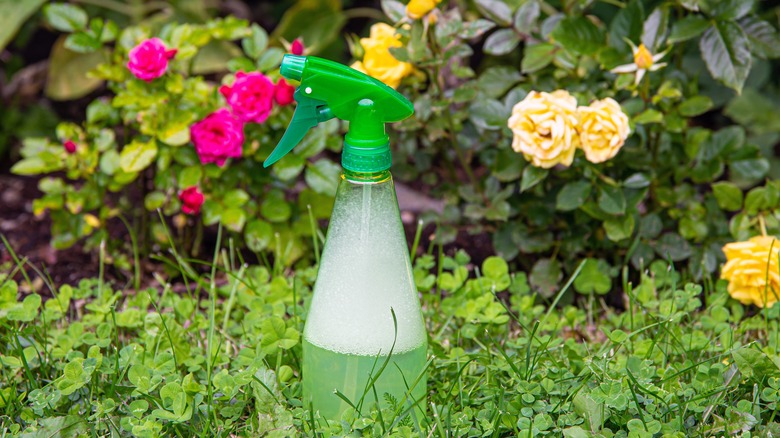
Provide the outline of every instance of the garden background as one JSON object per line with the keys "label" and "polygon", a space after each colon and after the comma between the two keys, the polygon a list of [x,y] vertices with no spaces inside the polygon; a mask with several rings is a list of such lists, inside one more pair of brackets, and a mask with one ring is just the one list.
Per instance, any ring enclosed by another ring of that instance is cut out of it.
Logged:
{"label": "garden background", "polygon": [[[780,392],[778,344],[780,253],[780,172],[779,5],[751,0],[607,0],[293,1],[0,0],[0,158],[0,340],[0,429],[15,436],[540,436],[595,437],[778,436],[780,425],[775,420]],[[424,418],[392,399],[387,409],[357,408],[330,425],[301,404],[300,339],[338,178],[344,123],[332,120],[311,131],[296,150],[269,169],[261,166],[288,126],[295,104],[277,69],[285,52],[320,56],[352,65],[396,88],[414,103],[415,116],[390,127],[393,167],[429,337],[428,397],[420,402]]]}

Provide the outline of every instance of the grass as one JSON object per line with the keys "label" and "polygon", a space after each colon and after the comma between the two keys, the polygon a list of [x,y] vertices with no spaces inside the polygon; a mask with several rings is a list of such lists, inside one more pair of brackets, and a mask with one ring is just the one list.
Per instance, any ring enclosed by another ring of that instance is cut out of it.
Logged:
{"label": "grass", "polygon": [[[247,265],[229,241],[225,249],[218,245],[210,261],[188,259],[172,249],[166,265],[177,268],[186,284],[157,275],[159,285],[145,290],[125,289],[102,281],[102,273],[75,286],[56,285],[6,245],[14,261],[0,273],[0,410],[0,430],[13,436],[343,436],[567,436],[776,436],[780,429],[775,420],[780,392],[780,370],[777,352],[780,306],[755,313],[730,299],[722,282],[705,281],[703,285],[685,284],[671,266],[658,261],[632,282],[624,271],[625,311],[607,307],[599,296],[577,298],[570,278],[549,301],[531,292],[524,272],[511,273],[502,259],[492,258],[475,267],[463,251],[447,257],[437,248],[415,259],[415,279],[420,290],[429,337],[428,395],[418,406],[425,414],[422,418],[401,401],[381,411],[372,406],[385,396],[368,387],[363,399],[351,401],[362,413],[346,412],[342,421],[327,423],[301,403],[301,335],[317,269],[310,267],[285,272],[278,266]],[[39,275],[48,291],[29,292]],[[385,370],[388,361],[377,361],[377,371]],[[591,303],[593,308],[576,307],[576,302]]]}

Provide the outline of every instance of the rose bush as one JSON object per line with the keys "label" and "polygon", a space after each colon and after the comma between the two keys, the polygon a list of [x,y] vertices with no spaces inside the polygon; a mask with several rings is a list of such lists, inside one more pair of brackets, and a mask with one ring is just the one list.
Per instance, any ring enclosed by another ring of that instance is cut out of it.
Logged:
{"label": "rose bush", "polygon": [[[258,172],[258,167],[281,137],[292,112],[294,85],[279,78],[278,68],[284,49],[269,46],[269,36],[258,26],[230,17],[200,25],[172,24],[153,34],[148,27],[128,27],[117,34],[112,55],[89,74],[104,80],[113,94],[90,103],[84,124],[63,123],[58,127],[56,144],[48,139],[27,139],[21,151],[24,158],[13,169],[22,174],[65,172],[44,178],[39,186],[45,195],[34,203],[35,214],[51,213],[54,247],[65,248],[85,238],[88,249],[107,240],[112,263],[130,270],[129,247],[122,248],[122,240],[114,240],[106,233],[109,222],[122,218],[138,238],[141,249],[176,244],[183,251],[196,251],[205,226],[220,224],[232,233],[242,234],[249,248],[259,254],[271,247],[280,263],[289,264],[306,255],[312,229],[293,226],[327,217],[339,168],[325,157],[306,164],[308,158],[339,147],[338,137],[321,134],[337,128],[332,122],[306,140],[309,149],[292,155],[271,170]],[[223,70],[219,81],[205,80],[199,59],[214,44],[234,55],[217,66]],[[278,188],[293,186],[300,174],[308,181],[317,181],[301,192],[300,202],[286,202]],[[156,215],[158,209],[171,220],[177,240],[172,242]],[[152,214],[133,211],[128,193],[141,194],[144,208]],[[297,38],[289,48],[301,54],[305,47]],[[237,56],[234,40],[245,49],[245,56]]]}

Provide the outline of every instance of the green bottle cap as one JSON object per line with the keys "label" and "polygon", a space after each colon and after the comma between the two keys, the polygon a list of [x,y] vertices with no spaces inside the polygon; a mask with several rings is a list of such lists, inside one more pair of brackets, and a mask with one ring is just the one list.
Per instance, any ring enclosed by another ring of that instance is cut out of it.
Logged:
{"label": "green bottle cap", "polygon": [[413,114],[413,105],[402,95],[380,81],[341,64],[316,57],[286,54],[283,59],[280,71],[285,78],[301,82],[294,94],[297,106],[289,126],[278,145],[264,163],[264,167],[270,166],[292,150],[302,139],[308,130],[320,123],[335,117],[350,122],[348,132],[345,137],[342,158],[342,166],[349,171],[371,173],[388,169],[392,162],[388,139],[384,124],[404,120]]}

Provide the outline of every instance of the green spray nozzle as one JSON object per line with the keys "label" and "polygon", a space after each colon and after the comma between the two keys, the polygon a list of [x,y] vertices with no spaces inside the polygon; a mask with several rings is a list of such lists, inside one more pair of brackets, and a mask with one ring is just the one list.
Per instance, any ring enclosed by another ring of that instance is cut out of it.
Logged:
{"label": "green spray nozzle", "polygon": [[347,66],[320,58],[286,54],[282,61],[280,71],[285,78],[301,82],[294,94],[297,106],[289,126],[279,143],[264,163],[264,167],[268,167],[289,153],[303,138],[308,131],[318,124],[335,117],[350,122],[349,130],[345,138],[342,162],[343,168],[356,172],[375,172],[389,169],[391,162],[389,140],[385,130],[385,123],[401,121],[412,115],[414,106],[402,95],[380,81]]}

